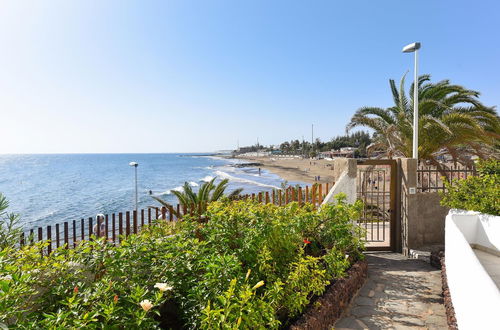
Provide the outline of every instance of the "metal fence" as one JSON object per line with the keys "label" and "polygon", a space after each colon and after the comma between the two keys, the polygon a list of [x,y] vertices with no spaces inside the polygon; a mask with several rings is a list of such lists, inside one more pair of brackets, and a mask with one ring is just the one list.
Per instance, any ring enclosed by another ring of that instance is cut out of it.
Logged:
{"label": "metal fence", "polygon": [[456,180],[460,179],[464,179],[470,176],[476,176],[477,174],[476,169],[474,165],[468,166],[457,164],[447,164],[443,163],[438,166],[419,164],[417,171],[417,191],[422,192],[429,192],[446,191],[445,181],[453,185]]}

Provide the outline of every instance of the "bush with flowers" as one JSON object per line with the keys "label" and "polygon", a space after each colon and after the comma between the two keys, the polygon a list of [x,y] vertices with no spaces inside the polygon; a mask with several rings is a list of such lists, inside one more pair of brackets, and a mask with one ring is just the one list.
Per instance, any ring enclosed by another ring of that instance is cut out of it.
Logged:
{"label": "bush with flowers", "polygon": [[252,201],[233,201],[225,200],[211,203],[203,219],[186,217],[182,221],[171,223],[161,221],[138,234],[128,236],[118,247],[102,239],[80,242],[75,249],[58,248],[49,257],[40,255],[44,242],[21,248],[7,247],[0,251],[0,323],[16,328],[183,328],[277,328],[286,326],[301,313],[315,295],[321,295],[330,283],[343,275],[353,262],[362,257],[361,229],[351,221],[359,216],[360,204],[348,205],[340,195],[336,203],[324,206],[318,212],[311,205],[299,206],[296,202],[285,206],[265,205]]}

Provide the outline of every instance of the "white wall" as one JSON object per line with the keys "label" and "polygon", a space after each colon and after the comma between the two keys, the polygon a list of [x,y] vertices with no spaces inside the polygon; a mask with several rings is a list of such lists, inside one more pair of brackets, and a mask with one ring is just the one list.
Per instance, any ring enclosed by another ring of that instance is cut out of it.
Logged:
{"label": "white wall", "polygon": [[477,244],[498,251],[500,246],[500,217],[480,214],[481,213],[451,209],[446,218],[445,237],[445,259],[447,279],[459,329],[493,329],[498,327],[500,323],[500,292],[496,285],[478,260],[470,245]]}
{"label": "white wall", "polygon": [[327,203],[331,203],[335,202],[335,195],[342,192],[347,195],[346,201],[349,203],[353,203],[357,200],[356,193],[356,177],[349,176],[347,171],[344,171],[331,189],[325,198],[323,204]]}

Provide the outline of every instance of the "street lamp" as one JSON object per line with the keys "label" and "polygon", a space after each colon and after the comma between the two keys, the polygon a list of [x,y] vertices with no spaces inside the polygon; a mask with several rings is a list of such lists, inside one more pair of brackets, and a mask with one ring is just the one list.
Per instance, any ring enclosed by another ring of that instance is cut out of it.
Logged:
{"label": "street lamp", "polygon": [[407,53],[415,52],[414,61],[415,61],[414,66],[414,110],[413,131],[413,158],[418,160],[418,101],[418,77],[417,73],[418,69],[418,51],[422,45],[418,42],[415,42],[404,47],[402,52]]}
{"label": "street lamp", "polygon": [[137,171],[138,163],[136,162],[130,162],[129,165],[135,168],[135,210],[137,215],[138,205],[138,192],[137,175]]}

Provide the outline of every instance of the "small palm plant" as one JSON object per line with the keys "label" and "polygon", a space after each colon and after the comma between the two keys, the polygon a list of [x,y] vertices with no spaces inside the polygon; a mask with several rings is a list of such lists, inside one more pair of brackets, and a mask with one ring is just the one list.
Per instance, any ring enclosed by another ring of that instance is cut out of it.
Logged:
{"label": "small palm plant", "polygon": [[[233,199],[237,197],[242,192],[243,188],[236,189],[227,195],[224,194],[230,180],[226,179],[221,180],[218,184],[215,184],[216,176],[213,179],[201,185],[197,193],[195,193],[189,183],[185,182],[182,191],[171,191],[177,198],[180,204],[187,213],[199,215],[203,214],[206,210],[208,203],[219,200],[225,196],[228,198]],[[171,204],[156,196],[150,196],[171,211],[176,217],[181,217]]]}

